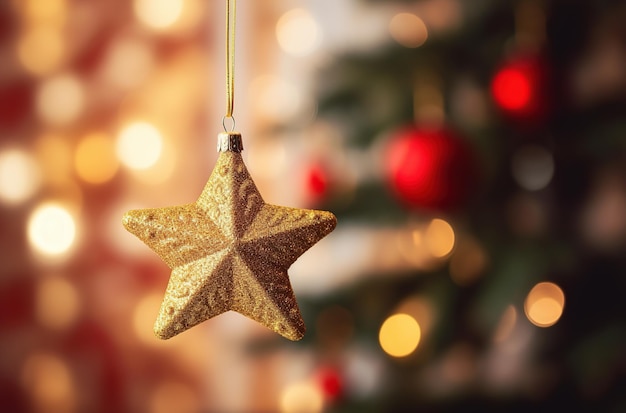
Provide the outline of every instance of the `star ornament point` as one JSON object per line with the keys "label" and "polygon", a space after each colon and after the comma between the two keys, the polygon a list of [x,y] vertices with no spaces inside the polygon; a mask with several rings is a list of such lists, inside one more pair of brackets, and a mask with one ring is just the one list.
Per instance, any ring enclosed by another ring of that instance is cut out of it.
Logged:
{"label": "star ornament point", "polygon": [[128,211],[123,218],[123,226],[159,255],[172,271],[162,304],[154,328],[156,336],[162,339],[168,339],[204,321],[231,310],[254,320],[283,336],[294,341],[303,338],[305,326],[290,283],[287,270],[296,259],[336,227],[336,218],[331,212],[277,206],[265,203],[248,173],[240,153],[225,151],[220,153],[215,167],[197,202],[179,206]]}

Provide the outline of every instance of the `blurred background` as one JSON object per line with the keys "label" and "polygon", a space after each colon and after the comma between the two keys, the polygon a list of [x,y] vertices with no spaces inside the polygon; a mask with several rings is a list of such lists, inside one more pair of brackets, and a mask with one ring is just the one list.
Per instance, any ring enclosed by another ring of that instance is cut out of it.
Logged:
{"label": "blurred background", "polygon": [[121,226],[121,215],[128,209],[180,205],[196,200],[216,160],[215,141],[225,109],[224,1],[182,0],[7,0],[0,2],[0,411],[37,413],[118,412],[176,413],[231,412],[319,413],[323,412],[626,411],[626,2],[601,0],[341,0],[240,1],[238,7],[235,119],[245,142],[244,158],[265,200],[273,204],[331,210],[339,217],[338,229],[302,256],[289,271],[308,330],[303,341],[292,343],[236,313],[224,314],[166,342],[156,339],[151,330],[170,274],[166,264]]}

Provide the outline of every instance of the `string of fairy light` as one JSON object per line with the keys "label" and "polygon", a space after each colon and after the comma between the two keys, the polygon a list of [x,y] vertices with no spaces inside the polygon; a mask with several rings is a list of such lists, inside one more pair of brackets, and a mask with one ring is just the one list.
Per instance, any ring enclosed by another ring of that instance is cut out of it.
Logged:
{"label": "string of fairy light", "polygon": [[[0,148],[0,202],[7,208],[18,208],[36,200],[27,217],[24,229],[32,255],[41,263],[69,262],[85,234],[80,186],[73,181],[75,175],[83,185],[94,186],[109,183],[123,170],[134,178],[156,184],[166,181],[176,166],[174,145],[166,127],[147,114],[125,113],[115,131],[94,130],[85,133],[74,144],[63,130],[80,121],[89,107],[91,93],[105,94],[106,86],[94,91],[93,80],[63,69],[71,52],[64,37],[69,5],[67,0],[28,0],[18,7],[23,29],[16,41],[16,58],[21,68],[35,79],[34,113],[45,129],[31,146],[16,144]],[[393,241],[384,244],[389,250],[390,261],[400,262],[410,268],[427,269],[448,264],[453,281],[461,286],[472,284],[489,264],[488,256],[478,241],[460,232],[444,219],[437,218],[384,234]],[[413,296],[400,303],[379,327],[379,343],[383,352],[393,358],[404,358],[415,354],[427,339],[436,318],[434,305],[424,296]],[[133,0],[132,11],[135,21],[153,35],[183,33],[200,24],[206,2],[199,0]],[[157,63],[148,42],[140,38],[120,42],[112,49],[96,77],[106,84],[113,84],[120,93],[136,88]],[[502,342],[509,338],[522,311],[528,320],[538,327],[547,328],[557,323],[565,308],[565,294],[555,283],[541,282],[528,291],[522,310],[512,305],[502,315],[493,339]],[[253,110],[259,118],[269,120],[288,118],[307,106],[306,99],[292,82],[272,74],[262,74],[250,82],[249,93],[255,96]],[[274,24],[276,43],[286,55],[296,59],[313,55],[323,42],[323,30],[312,13],[304,9],[292,9],[282,14]],[[80,308],[80,295],[68,280],[50,277],[41,284],[36,305],[36,315],[45,326],[62,328],[70,323]],[[541,147],[527,146],[517,151],[511,167],[513,176],[520,187],[533,192],[549,185],[555,170],[551,153]],[[429,28],[416,13],[401,12],[389,16],[387,36],[403,47],[418,48],[429,41]],[[281,408],[284,413],[294,412],[304,405],[313,413],[323,409],[323,397],[313,382],[304,380],[286,386],[281,398]],[[141,341],[149,344],[153,336],[141,326],[148,326],[161,296],[147,294],[136,307],[132,322]],[[70,384],[68,369],[56,358],[39,355],[29,360],[26,370],[43,365],[50,370],[65,392]],[[51,187],[62,189],[62,196],[39,199],[38,194]],[[180,85],[165,84],[162,93],[166,94]],[[251,168],[268,163],[261,160],[255,162],[251,155]],[[60,306],[58,297],[64,298]]]}

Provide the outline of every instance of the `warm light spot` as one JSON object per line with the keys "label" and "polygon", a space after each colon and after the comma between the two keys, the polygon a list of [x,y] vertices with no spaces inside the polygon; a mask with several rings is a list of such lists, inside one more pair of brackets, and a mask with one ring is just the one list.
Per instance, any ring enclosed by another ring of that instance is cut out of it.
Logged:
{"label": "warm light spot", "polygon": [[0,200],[7,203],[14,204],[22,202],[31,197],[37,190],[40,184],[40,173],[38,165],[35,161],[27,152],[16,149],[12,149],[0,152]]}
{"label": "warm light spot", "polygon": [[174,25],[181,16],[183,11],[184,4],[184,0],[134,0],[134,11],[137,18],[140,22],[149,28],[158,30],[162,30]]}
{"label": "warm light spot", "polygon": [[513,176],[517,182],[521,187],[530,191],[535,191],[543,189],[549,185],[554,175],[555,168],[553,156],[550,152],[541,146],[533,145],[529,145],[521,148],[514,154],[511,167]]}
{"label": "warm light spot", "polygon": [[427,228],[424,235],[424,244],[433,257],[438,258],[443,258],[452,252],[455,244],[455,234],[453,229],[449,223],[441,219],[433,219]]}
{"label": "warm light spot", "polygon": [[127,126],[120,132],[117,142],[117,155],[121,162],[130,168],[140,170],[149,168],[156,164],[161,156],[163,141],[163,137],[157,128],[150,124],[145,122],[137,122]]}
{"label": "warm light spot", "polygon": [[530,81],[527,75],[522,71],[515,69],[505,69],[497,73],[492,84],[492,92],[495,100],[502,108],[515,111],[523,109],[529,105],[532,97],[532,91]]}
{"label": "warm light spot", "polygon": [[153,293],[142,298],[136,306],[133,313],[133,324],[134,330],[138,338],[143,342],[147,344],[159,344],[162,342],[157,339],[153,330],[153,325],[158,315],[163,297],[163,294],[159,293]]}
{"label": "warm light spot", "polygon": [[178,33],[186,33],[198,27],[202,22],[205,16],[205,8],[208,3],[202,0],[184,0],[183,3],[180,15],[176,21],[171,27],[171,31]]}
{"label": "warm light spot", "polygon": [[414,318],[407,314],[396,314],[385,320],[380,329],[379,336],[379,341],[382,348],[389,355],[395,357],[404,357],[409,355],[414,352],[418,345],[421,337],[421,330],[419,325]]}
{"label": "warm light spot", "polygon": [[565,301],[565,297],[563,291],[555,284],[547,282],[543,282],[538,284],[531,290],[526,299],[524,307],[525,312],[529,320],[538,327],[549,327],[555,324],[560,318],[563,312]]}
{"label": "warm light spot", "polygon": [[307,10],[301,9],[294,9],[281,16],[276,25],[276,34],[279,45],[286,53],[296,56],[305,56],[311,54],[319,46],[321,39],[320,29],[314,18]]}
{"label": "warm light spot", "polygon": [[546,297],[538,300],[531,306],[528,309],[528,318],[536,325],[543,327],[548,327],[556,323],[561,316],[563,308],[561,306],[557,301],[552,298]]}
{"label": "warm light spot", "polygon": [[66,0],[47,0],[43,1],[39,0],[23,0],[17,3],[24,7],[23,8],[24,17],[32,23],[40,24],[44,23],[58,26],[64,23],[67,12],[67,4]]}
{"label": "warm light spot", "polygon": [[177,153],[178,147],[164,140],[161,155],[157,162],[151,167],[147,169],[133,171],[133,177],[139,182],[149,185],[158,185],[164,183],[171,177],[175,170],[178,161],[178,157]]}
{"label": "warm light spot", "polygon": [[504,312],[496,329],[493,338],[494,342],[499,343],[503,342],[510,336],[513,331],[517,321],[517,311],[513,305],[509,305]]}
{"label": "warm light spot", "polygon": [[59,255],[68,251],[74,243],[76,235],[76,225],[73,217],[65,208],[59,205],[50,203],[40,206],[31,214],[28,224],[28,235],[29,241],[34,250],[47,255]]}
{"label": "warm light spot", "polygon": [[454,254],[451,259],[449,268],[451,278],[457,285],[466,286],[476,281],[486,269],[488,262],[487,254],[481,244],[474,240],[470,239],[462,239],[455,248]]}
{"label": "warm light spot", "polygon": [[79,314],[80,304],[79,294],[74,285],[60,277],[51,277],[45,279],[40,282],[37,288],[36,299],[36,307],[35,311],[38,321],[45,327],[57,330],[61,330],[67,328],[75,321]]}
{"label": "warm light spot", "polygon": [[201,411],[200,401],[198,395],[186,384],[173,381],[166,381],[160,383],[154,390],[150,398],[150,413],[170,413],[174,412],[181,413],[197,413]]}
{"label": "warm light spot", "polygon": [[37,94],[37,111],[39,116],[44,120],[52,124],[61,125],[69,124],[74,121],[80,116],[85,104],[85,99],[83,85],[75,75],[65,74],[46,80],[40,87]]}
{"label": "warm light spot", "polygon": [[86,182],[94,184],[98,184],[106,182],[113,178],[118,168],[118,160],[116,156],[114,147],[110,137],[102,133],[95,133],[88,135],[82,139],[77,148],[75,155],[74,163],[78,176]]}
{"label": "warm light spot", "polygon": [[409,13],[397,13],[391,20],[389,24],[389,31],[392,37],[401,45],[408,48],[416,48],[424,44],[428,38],[428,30],[423,20],[415,14]]}
{"label": "warm light spot", "polygon": [[291,83],[277,76],[263,75],[254,79],[249,88],[249,98],[254,104],[254,113],[265,121],[278,121],[288,119],[298,114],[302,109],[304,105],[303,99],[297,87]]}
{"label": "warm light spot", "polygon": [[25,362],[22,368],[21,375],[21,380],[24,387],[34,405],[34,411],[41,412],[70,413],[76,411],[76,391],[74,379],[68,366],[62,359],[56,356],[48,354],[36,354],[29,357]]}
{"label": "warm light spot", "polygon": [[287,386],[282,392],[280,400],[280,409],[281,413],[320,413],[323,408],[323,395],[320,390],[315,384],[307,382],[299,382]]}
{"label": "warm light spot", "polygon": [[154,56],[152,50],[145,41],[137,39],[123,39],[114,43],[110,48],[103,65],[103,75],[107,81],[115,85],[123,87],[133,87],[145,82],[150,72],[154,65]]}
{"label": "warm light spot", "polygon": [[26,70],[36,75],[44,75],[50,73],[60,66],[65,54],[64,42],[60,31],[47,26],[34,26],[26,31],[19,39],[17,45],[17,52],[19,60]]}

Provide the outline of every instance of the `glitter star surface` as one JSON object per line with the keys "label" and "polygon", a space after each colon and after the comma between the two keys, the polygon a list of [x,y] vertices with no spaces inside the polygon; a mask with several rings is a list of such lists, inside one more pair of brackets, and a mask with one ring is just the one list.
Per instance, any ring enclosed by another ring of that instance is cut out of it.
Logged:
{"label": "glitter star surface", "polygon": [[233,310],[250,318],[291,340],[300,340],[306,330],[286,271],[297,258],[336,227],[336,217],[330,212],[283,207],[266,204],[248,173],[240,153],[227,151],[220,153],[217,163],[199,199],[194,203],[180,206],[129,211],[124,216],[123,223],[127,230],[138,237],[162,258],[172,271],[163,302],[154,327],[155,334],[162,339],[168,339],[202,322],[227,311]]}

